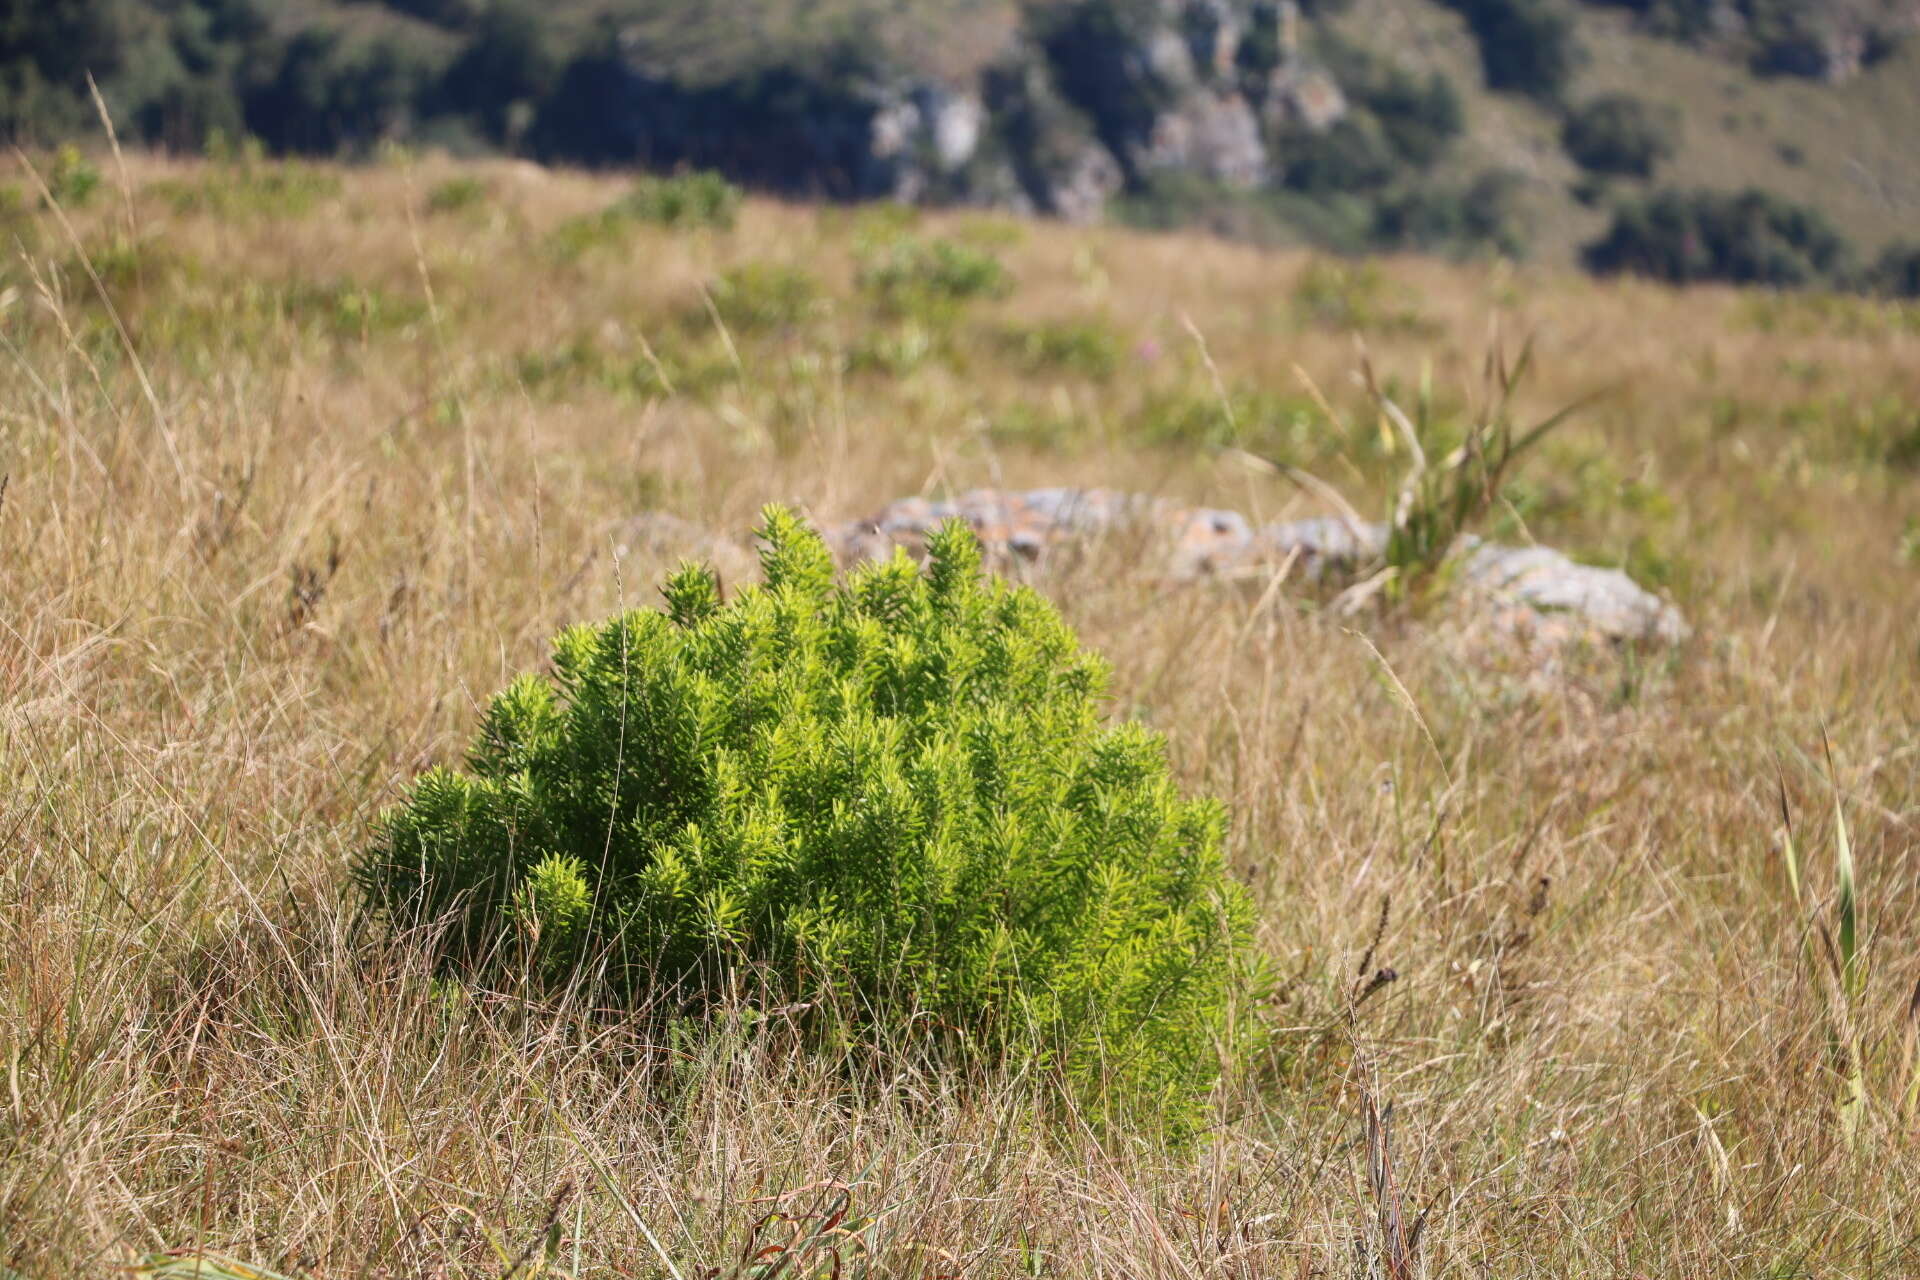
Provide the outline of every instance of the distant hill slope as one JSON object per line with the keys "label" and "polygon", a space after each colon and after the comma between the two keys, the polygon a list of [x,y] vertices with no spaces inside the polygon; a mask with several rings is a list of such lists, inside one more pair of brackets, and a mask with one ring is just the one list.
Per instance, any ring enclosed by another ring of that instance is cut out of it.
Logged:
{"label": "distant hill slope", "polygon": [[[0,0],[0,128],[29,140],[56,141],[89,128],[85,73],[98,77],[124,134],[179,150],[247,132],[284,151],[352,154],[388,140],[599,166],[717,168],[756,187],[798,194],[1005,206],[1082,220],[1109,217],[1336,248],[1519,253],[1566,263],[1614,232],[1627,238],[1609,260],[1668,275],[1852,284],[1872,281],[1872,257],[1920,222],[1920,43],[1905,39],[1920,17],[1915,0],[756,0],[353,0]],[[1645,199],[1663,189],[1766,193],[1730,211],[1699,196]]]}
{"label": "distant hill slope", "polygon": [[[1574,103],[1605,94],[1626,93],[1674,112],[1677,151],[1657,172],[1654,183],[1728,190],[1757,187],[1817,208],[1864,249],[1874,249],[1920,230],[1920,42],[1904,41],[1879,60],[1838,83],[1787,74],[1762,74],[1721,48],[1655,35],[1625,6],[1588,5],[1578,10],[1578,37],[1585,54],[1564,97]],[[1565,262],[1606,224],[1605,212],[1585,207],[1571,194],[1583,175],[1562,147],[1557,106],[1486,89],[1472,32],[1460,15],[1436,0],[1355,0],[1330,24],[1349,40],[1385,51],[1411,67],[1437,70],[1461,88],[1469,120],[1455,163],[1463,168],[1498,167],[1526,175],[1535,256]],[[1615,197],[1648,187],[1646,181],[1610,183]]]}

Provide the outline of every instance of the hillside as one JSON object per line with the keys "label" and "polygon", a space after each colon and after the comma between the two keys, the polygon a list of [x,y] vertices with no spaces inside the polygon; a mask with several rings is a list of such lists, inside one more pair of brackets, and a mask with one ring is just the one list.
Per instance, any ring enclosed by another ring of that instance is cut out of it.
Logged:
{"label": "hillside", "polygon": [[1342,250],[1501,254],[1694,279],[1826,284],[1903,293],[1920,277],[1920,247],[1913,244],[1920,157],[1907,135],[1920,102],[1920,44],[1907,40],[1917,16],[1898,0],[1656,0],[1025,0],[692,2],[688,0],[567,0],[535,9],[517,0],[313,0],[264,7],[253,0],[65,0],[54,6],[16,4],[0,54],[0,129],[43,144],[97,131],[84,77],[93,69],[123,134],[188,152],[253,133],[273,151],[364,156],[395,142],[468,154],[508,151],[553,164],[652,169],[711,168],[769,193],[978,206],[1162,227],[1208,227],[1243,239]]}
{"label": "hillside", "polygon": [[[1920,981],[1920,669],[1911,618],[1920,558],[1920,310],[1851,296],[1605,281],[1547,265],[1340,258],[996,213],[731,201],[724,189],[393,153],[360,166],[144,156],[52,174],[61,212],[25,198],[0,216],[0,599],[0,1270],[30,1280],[106,1275],[297,1276],[756,1276],[769,1258],[802,1275],[1691,1277],[1915,1274],[1915,984]],[[1470,584],[1443,566],[1414,594],[1352,592],[1291,557],[1254,573],[1175,581],[1122,540],[1007,569],[1035,585],[1114,669],[1109,712],[1164,733],[1177,782],[1231,810],[1225,853],[1253,903],[1272,988],[1243,1009],[1271,1038],[1219,1087],[1190,1143],[1095,1128],[1051,1107],[1046,1066],[937,1071],[915,1054],[835,1057],[785,1005],[620,1012],[597,987],[434,967],[426,938],[368,921],[348,874],[383,810],[428,768],[462,764],[490,694],[545,663],[560,627],[654,605],[682,555],[718,561],[730,597],[757,573],[741,542],[767,501],[790,502],[824,525],[867,518],[895,499],[1089,485],[1273,519],[1388,514],[1414,455],[1360,375],[1420,419],[1430,467],[1494,412],[1488,358],[1534,345],[1512,412],[1522,425],[1591,398],[1469,514],[1475,536],[1622,568],[1686,614],[1692,638],[1554,643],[1460,609]]]}

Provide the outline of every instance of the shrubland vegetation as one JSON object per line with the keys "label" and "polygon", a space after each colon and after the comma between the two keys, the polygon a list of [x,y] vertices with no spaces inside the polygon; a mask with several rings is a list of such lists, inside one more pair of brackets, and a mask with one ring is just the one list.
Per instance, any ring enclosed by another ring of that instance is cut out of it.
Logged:
{"label": "shrubland vegetation", "polygon": [[[392,145],[592,166],[716,169],[755,189],[798,195],[1024,207],[1084,217],[1102,211],[1142,226],[1205,227],[1257,241],[1343,251],[1417,249],[1465,257],[1538,253],[1577,262],[1614,207],[1681,195],[1644,189],[1692,139],[1794,119],[1870,115],[1890,137],[1890,159],[1847,145],[1846,171],[1811,123],[1703,183],[1726,196],[1752,188],[1773,202],[1801,203],[1846,185],[1854,206],[1833,221],[1862,262],[1884,251],[1899,222],[1884,196],[1911,183],[1904,127],[1916,104],[1886,93],[1815,105],[1782,85],[1889,76],[1915,15],[1894,0],[1318,0],[1290,27],[1269,0],[940,0],[905,6],[877,0],[741,0],[722,9],[692,0],[297,0],[14,0],[0,14],[0,133],[33,144],[97,138],[90,72],[125,138],[184,154],[229,152],[256,138],[270,154],[370,158]],[[1204,108],[1234,94],[1260,163],[1223,176],[1197,161],[1153,161],[1154,138],[1208,129]],[[978,130],[965,163],[931,162],[932,137],[874,148],[931,100],[970,93],[982,114],[950,137]],[[1607,63],[1680,47],[1693,59],[1667,83],[1621,82]],[[1326,74],[1341,107],[1326,117],[1298,110],[1275,72]],[[1209,51],[1178,72],[1162,56],[1174,45]],[[1720,90],[1704,87],[1710,68],[1740,68]],[[1826,287],[1858,287],[1861,275],[1822,274]],[[1103,162],[1116,170],[1116,192],[1098,175]]]}
{"label": "shrubland vegetation", "polygon": [[414,783],[357,872],[386,921],[441,931],[446,956],[486,979],[523,964],[560,981],[591,965],[607,986],[638,1004],[685,1008],[696,1018],[743,998],[796,1010],[810,1040],[863,1047],[935,1074],[979,1059],[1020,1073],[1038,1067],[1069,1082],[1084,1117],[1182,1128],[1199,1121],[1213,1080],[1250,1045],[1255,1020],[1233,1005],[1249,977],[1250,905],[1220,856],[1224,814],[1214,801],[1181,798],[1169,778],[1162,743],[1136,726],[1101,728],[1104,670],[1035,592],[983,583],[974,535],[958,527],[935,535],[925,575],[901,553],[836,585],[833,557],[821,538],[776,506],[763,525],[765,583],[725,603],[713,569],[689,566],[663,585],[667,606],[562,634],[549,676],[523,676],[491,701],[465,772],[432,771]]}
{"label": "shrubland vegetation", "polygon": [[1582,168],[1595,173],[1642,178],[1652,178],[1656,169],[1673,155],[1679,124],[1670,114],[1664,117],[1642,100],[1625,94],[1608,94],[1593,99],[1569,111],[1564,122],[1562,136],[1567,154]]}
{"label": "shrubland vegetation", "polygon": [[[613,1275],[884,1274],[1883,1275],[1914,1271],[1920,662],[1912,634],[1920,313],[1898,300],[1595,279],[1533,267],[1265,253],[1198,235],[1072,230],[976,213],[782,206],[499,163],[286,164],[240,151],[221,161],[40,155],[13,179],[0,281],[0,755],[12,784],[0,797],[0,1267],[35,1280],[134,1265],[178,1276],[217,1256],[286,1274]],[[929,578],[899,565],[829,590],[805,536],[777,525],[771,591],[698,530],[747,531],[770,500],[834,522],[904,494],[1061,483],[1109,485],[1276,518],[1331,510],[1282,478],[1297,467],[1368,512],[1388,509],[1412,462],[1355,371],[1358,334],[1380,394],[1414,407],[1436,468],[1500,410],[1482,384],[1491,331],[1534,335],[1534,373],[1510,410],[1520,425],[1602,391],[1486,493],[1482,533],[1627,567],[1687,610],[1697,638],[1679,649],[1576,650],[1553,665],[1468,627],[1429,591],[1336,618],[1306,582],[1162,583],[1130,545],[1090,546],[1011,592],[968,579],[958,539]],[[1017,887],[1073,813],[1109,824],[1089,855],[1213,883],[1268,978],[1243,1000],[1159,1007],[1184,1102],[1168,1120],[1103,1125],[1069,1009],[1031,998],[1034,1023],[994,1043],[930,954],[948,946],[1006,989],[1088,948],[1102,896],[1161,882],[1113,874],[1082,901]],[[842,835],[902,877],[964,864],[994,887],[884,893],[842,916],[776,887],[782,860],[731,859],[750,846],[810,859]],[[464,852],[511,871],[462,901],[471,934],[421,928],[391,876]],[[597,902],[673,928],[683,1000],[611,951]],[[1060,924],[1000,951],[981,932],[1046,901]],[[593,789],[619,775],[654,798],[599,830]],[[803,953],[840,966],[828,1005],[781,983]],[[980,655],[978,699],[936,712],[935,694]],[[631,751],[691,750],[643,779],[606,757]],[[934,794],[951,825],[889,834]],[[1103,702],[1071,643],[1066,628],[1111,668]],[[1765,214],[1781,253],[1807,252],[1790,217]],[[1012,790],[966,767],[1005,750]],[[659,884],[668,829],[688,893]],[[1052,708],[1058,733],[1021,737],[1019,716]],[[1054,673],[1052,701],[1013,694]]]}

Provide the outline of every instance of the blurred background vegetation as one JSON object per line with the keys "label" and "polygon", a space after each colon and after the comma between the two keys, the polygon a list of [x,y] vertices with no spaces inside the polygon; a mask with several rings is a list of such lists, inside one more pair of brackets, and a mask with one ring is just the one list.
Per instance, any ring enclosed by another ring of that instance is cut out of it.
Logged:
{"label": "blurred background vegetation", "polygon": [[1394,250],[1536,258],[1679,280],[1714,279],[1911,293],[1920,249],[1900,239],[1920,203],[1920,157],[1906,125],[1920,110],[1920,53],[1906,45],[1914,7],[1887,0],[734,0],[13,0],[0,0],[0,132],[31,148],[98,135],[91,75],[124,139],[171,151],[229,153],[250,138],[270,152],[365,158],[393,145],[596,167],[711,168],[754,188],[800,196],[996,206],[1086,220],[1103,217],[1346,252]]}

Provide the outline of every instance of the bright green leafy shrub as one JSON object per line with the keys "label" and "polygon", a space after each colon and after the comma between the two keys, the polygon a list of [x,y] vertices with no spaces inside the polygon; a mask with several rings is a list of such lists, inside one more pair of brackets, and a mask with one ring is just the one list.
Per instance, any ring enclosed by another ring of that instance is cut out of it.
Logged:
{"label": "bright green leafy shrub", "polygon": [[440,769],[420,777],[356,870],[374,908],[397,925],[440,920],[448,958],[472,964],[530,951],[536,970],[559,976],[586,964],[635,1001],[699,1006],[745,978],[765,998],[812,1001],[816,1028],[941,1061],[982,1060],[1056,1071],[1107,1118],[1189,1119],[1235,1045],[1228,1005],[1248,972],[1249,901],[1223,863],[1221,806],[1179,794],[1158,737],[1136,724],[1101,724],[1105,669],[1038,594],[979,575],[979,546],[961,526],[936,533],[925,573],[902,554],[837,583],[827,546],[781,508],[769,508],[762,533],[766,580],[723,605],[712,573],[686,566],[665,584],[666,611],[640,611],[560,635],[549,675],[523,675],[492,701],[464,772]]}

